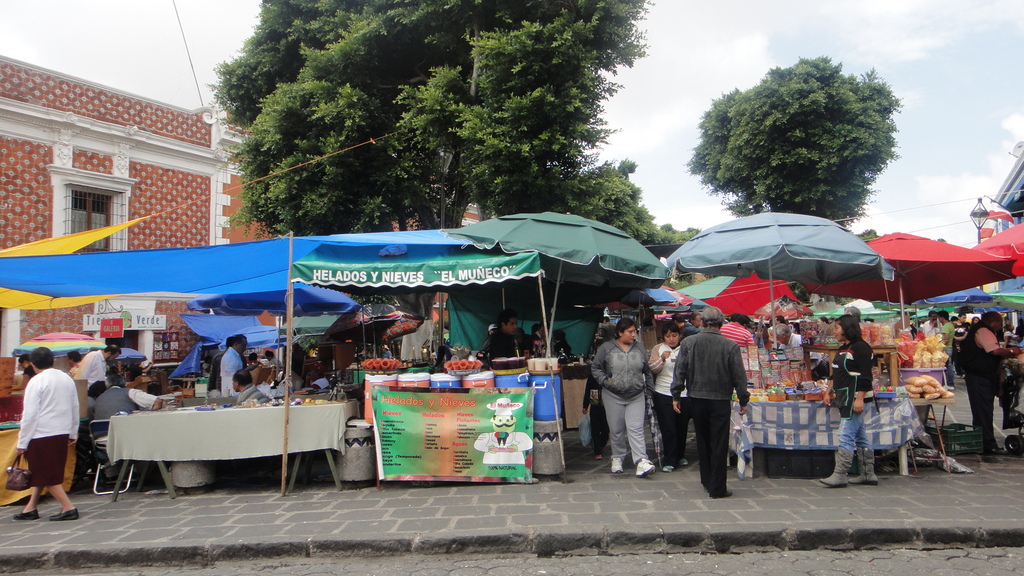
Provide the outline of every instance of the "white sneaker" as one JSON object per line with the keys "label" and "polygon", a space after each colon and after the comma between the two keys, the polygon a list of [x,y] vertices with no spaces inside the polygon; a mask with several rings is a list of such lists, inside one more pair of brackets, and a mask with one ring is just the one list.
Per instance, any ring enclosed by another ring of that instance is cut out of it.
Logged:
{"label": "white sneaker", "polygon": [[619,474],[623,473],[623,469],[622,458],[617,458],[613,457],[611,465],[611,472],[614,474]]}
{"label": "white sneaker", "polygon": [[647,476],[651,474],[655,471],[655,467],[650,461],[646,459],[642,459],[637,463],[636,472],[636,477],[643,477]]}

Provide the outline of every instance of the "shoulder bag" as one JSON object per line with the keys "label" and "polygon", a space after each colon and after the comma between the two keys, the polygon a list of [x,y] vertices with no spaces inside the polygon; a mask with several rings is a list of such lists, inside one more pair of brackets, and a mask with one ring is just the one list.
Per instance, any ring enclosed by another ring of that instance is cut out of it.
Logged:
{"label": "shoulder bag", "polygon": [[18,467],[22,457],[21,453],[16,457],[10,468],[7,468],[7,476],[6,489],[10,491],[22,491],[30,488],[31,475],[31,471],[27,469]]}

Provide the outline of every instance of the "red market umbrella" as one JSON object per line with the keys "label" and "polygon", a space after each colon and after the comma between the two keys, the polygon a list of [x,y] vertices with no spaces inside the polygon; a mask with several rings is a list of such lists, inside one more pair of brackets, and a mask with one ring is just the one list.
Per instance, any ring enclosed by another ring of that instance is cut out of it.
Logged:
{"label": "red market umbrella", "polygon": [[1024,276],[1024,224],[1018,224],[1003,231],[983,241],[971,249],[993,256],[1008,258],[1015,260],[1012,271],[1015,276]]}
{"label": "red market umbrella", "polygon": [[1014,259],[989,255],[974,250],[905,233],[895,233],[883,236],[867,243],[895,268],[895,278],[891,281],[861,281],[822,285],[804,284],[810,292],[826,295],[855,297],[867,300],[900,303],[912,302],[950,293],[970,287],[1015,277],[1013,271]]}
{"label": "red market umbrella", "polygon": [[796,302],[797,298],[786,282],[779,280],[770,283],[754,274],[744,278],[722,276],[714,278],[682,288],[681,292],[689,296],[700,300],[708,306],[714,306],[722,310],[724,314],[738,313],[752,315],[761,307],[771,302],[772,291],[778,297],[786,297]]}

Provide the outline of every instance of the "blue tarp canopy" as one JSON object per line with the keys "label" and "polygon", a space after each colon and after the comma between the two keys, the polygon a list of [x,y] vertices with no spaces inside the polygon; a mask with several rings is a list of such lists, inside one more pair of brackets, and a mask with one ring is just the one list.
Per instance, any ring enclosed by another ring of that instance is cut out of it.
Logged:
{"label": "blue tarp canopy", "polygon": [[[284,316],[287,311],[285,303],[287,296],[287,288],[282,288],[272,291],[202,295],[188,302],[188,309],[195,311],[207,311],[217,315],[244,316],[256,316],[266,312],[276,316]],[[316,316],[325,314],[338,315],[353,312],[358,312],[361,306],[345,294],[334,290],[301,284],[295,284],[293,292],[293,316]]]}
{"label": "blue tarp canopy", "polygon": [[[289,239],[278,239],[200,247],[5,258],[0,270],[0,287],[56,297],[169,292],[191,294],[222,294],[278,290],[287,285]],[[347,253],[357,256],[359,247],[376,256],[380,250],[390,246],[404,245],[411,251],[448,250],[448,247],[469,245],[468,241],[451,239],[435,230],[303,237],[294,238],[293,261],[302,258],[320,246],[331,245],[350,248]]]}
{"label": "blue tarp canopy", "polygon": [[223,348],[226,339],[230,336],[241,334],[246,335],[250,348],[276,347],[280,341],[277,327],[262,325],[255,317],[229,316],[221,316],[209,314],[182,314],[181,317],[186,323],[200,338],[199,342],[171,375],[172,377],[201,372],[202,351],[211,348]]}

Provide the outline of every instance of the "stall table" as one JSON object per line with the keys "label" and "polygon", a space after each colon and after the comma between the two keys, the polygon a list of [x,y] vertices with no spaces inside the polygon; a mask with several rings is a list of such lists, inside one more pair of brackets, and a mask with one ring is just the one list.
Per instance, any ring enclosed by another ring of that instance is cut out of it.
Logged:
{"label": "stall table", "polygon": [[[955,397],[928,400],[923,398],[915,398],[910,400],[913,406],[920,411],[918,415],[920,419],[925,421],[930,420],[934,423],[936,430],[936,436],[938,441],[935,447],[939,454],[936,458],[923,457],[919,456],[915,457],[915,467],[917,458],[924,460],[940,460],[945,461],[947,457],[947,453],[943,436],[943,430],[945,423],[946,413],[949,406],[954,406],[956,402]],[[935,412],[935,406],[940,406],[943,408],[941,422]]]}
{"label": "stall table", "polygon": [[[165,462],[231,460],[280,455],[283,447],[284,406],[248,408],[225,408],[207,411],[188,408],[171,411],[138,412],[111,418],[108,440],[108,453],[111,461],[124,461],[122,475],[132,461],[157,462],[170,496],[175,496]],[[345,449],[344,437],[347,421],[359,415],[358,402],[348,402],[290,407],[288,438],[289,454],[321,450],[335,450],[343,453]],[[116,501],[122,478],[119,479],[112,498]]]}
{"label": "stall table", "polygon": [[[897,346],[871,345],[874,354],[882,358],[879,362],[881,369],[888,368],[890,381],[894,387],[899,383],[899,371],[900,363]],[[839,346],[826,346],[806,344],[802,346],[804,352],[805,366],[811,367],[811,353],[821,353],[827,355],[831,363],[839,349]]]}
{"label": "stall table", "polygon": [[[789,450],[836,450],[839,445],[839,413],[837,408],[825,406],[823,402],[800,401],[770,402],[766,401],[753,401],[748,403],[747,416],[739,417],[738,404],[734,404],[733,423],[733,450],[740,457],[737,471],[746,476],[746,468],[752,466],[753,448],[777,448]],[[877,399],[871,403],[876,411],[867,421],[867,436],[873,450],[900,448],[900,474],[908,475],[905,446],[915,437],[923,432],[923,427],[910,400],[906,398],[891,399]]]}

